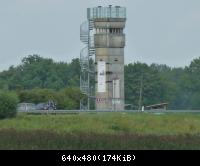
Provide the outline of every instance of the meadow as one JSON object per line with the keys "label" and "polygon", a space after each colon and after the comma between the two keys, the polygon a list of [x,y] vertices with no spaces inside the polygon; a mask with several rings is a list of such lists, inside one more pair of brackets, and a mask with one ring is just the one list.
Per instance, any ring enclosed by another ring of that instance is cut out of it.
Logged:
{"label": "meadow", "polygon": [[167,113],[163,114],[115,112],[102,113],[98,112],[99,113],[90,113],[68,114],[61,115],[57,114],[53,115],[35,115],[23,113],[18,113],[16,118],[0,120],[0,149],[76,149],[123,149],[121,150],[131,149],[135,150],[140,149],[196,149],[200,149],[200,114],[196,113]]}

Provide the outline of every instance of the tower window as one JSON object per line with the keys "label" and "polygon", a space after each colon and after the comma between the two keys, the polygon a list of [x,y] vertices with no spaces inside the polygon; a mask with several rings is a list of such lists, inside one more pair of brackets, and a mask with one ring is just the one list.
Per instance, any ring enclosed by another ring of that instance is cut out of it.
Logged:
{"label": "tower window", "polygon": [[123,29],[121,28],[96,28],[96,34],[122,34],[123,33]]}
{"label": "tower window", "polygon": [[121,28],[109,28],[109,33],[112,34],[119,34],[123,33],[123,29]]}

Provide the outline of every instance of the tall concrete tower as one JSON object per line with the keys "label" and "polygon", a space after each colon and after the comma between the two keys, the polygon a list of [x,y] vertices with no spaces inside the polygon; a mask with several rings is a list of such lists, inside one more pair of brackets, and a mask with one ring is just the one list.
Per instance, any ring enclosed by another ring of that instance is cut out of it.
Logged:
{"label": "tall concrete tower", "polygon": [[107,7],[103,7],[99,6],[100,7],[90,8],[88,10],[88,19],[94,21],[95,34],[94,35],[94,44],[96,52],[95,54],[96,74],[95,80],[96,82],[95,90],[96,102],[96,109],[101,110],[124,110],[124,56],[125,36],[122,30],[125,28],[126,14],[126,9],[118,6],[113,7],[111,6]]}
{"label": "tall concrete tower", "polygon": [[93,30],[92,35],[89,31],[88,36],[88,55],[90,50],[94,51],[95,59],[94,57],[95,65],[94,69],[95,79],[95,104],[96,110],[124,110],[124,58],[125,36],[123,32],[125,27],[126,17],[126,8],[118,6],[112,7],[111,5],[108,7],[102,7],[100,6],[92,8],[88,8],[87,10],[88,24],[89,30]]}

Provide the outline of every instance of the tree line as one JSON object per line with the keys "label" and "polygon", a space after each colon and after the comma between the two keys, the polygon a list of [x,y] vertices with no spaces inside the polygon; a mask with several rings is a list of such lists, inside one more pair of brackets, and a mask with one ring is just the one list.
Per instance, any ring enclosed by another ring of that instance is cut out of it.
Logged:
{"label": "tree line", "polygon": [[[165,102],[169,103],[168,109],[200,109],[200,58],[196,58],[191,62],[189,66],[184,67],[172,68],[166,65],[153,64],[149,65],[140,62],[132,63],[125,65],[125,98],[126,104],[131,104],[133,109],[138,109],[139,105],[139,98],[141,89],[142,87],[142,96],[141,104],[145,106]],[[12,66],[7,70],[0,72],[0,89],[2,90],[13,91],[17,93],[21,102],[41,102],[48,99],[43,96],[49,96],[60,103],[60,107],[70,109],[79,109],[79,101],[83,96],[79,89],[80,67],[79,58],[73,59],[71,63],[63,62],[56,62],[49,58],[44,58],[38,55],[30,55],[22,59],[21,64],[16,67]]]}

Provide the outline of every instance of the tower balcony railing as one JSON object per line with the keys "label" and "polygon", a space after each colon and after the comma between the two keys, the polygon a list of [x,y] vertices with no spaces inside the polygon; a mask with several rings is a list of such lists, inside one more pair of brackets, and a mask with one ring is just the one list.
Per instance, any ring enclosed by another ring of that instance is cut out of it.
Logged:
{"label": "tower balcony railing", "polygon": [[110,7],[104,7],[98,6],[100,7],[88,8],[87,11],[87,16],[89,20],[95,19],[98,18],[121,18],[125,19],[126,17],[126,8],[124,7],[117,6],[113,7],[109,6]]}

